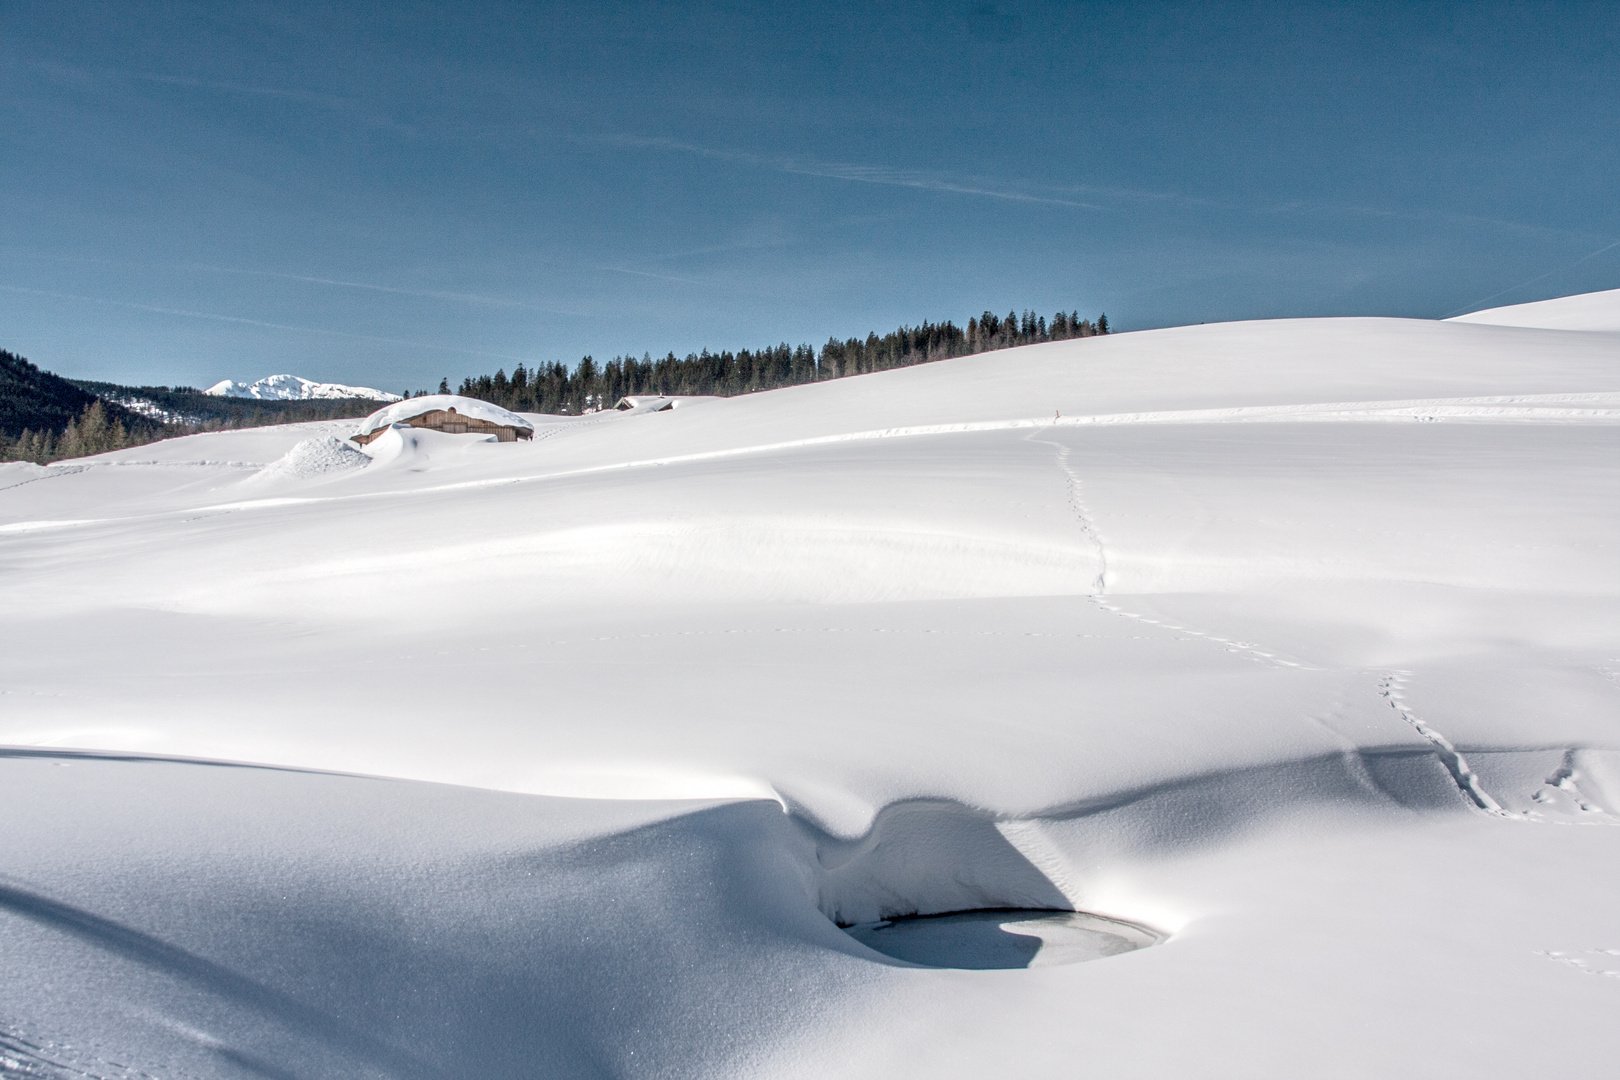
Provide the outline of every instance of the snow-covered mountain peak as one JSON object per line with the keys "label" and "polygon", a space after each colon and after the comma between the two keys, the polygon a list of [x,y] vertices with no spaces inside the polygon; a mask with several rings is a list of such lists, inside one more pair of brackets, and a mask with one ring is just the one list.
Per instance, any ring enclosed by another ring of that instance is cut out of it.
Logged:
{"label": "snow-covered mountain peak", "polygon": [[373,388],[333,383],[322,383],[289,374],[278,374],[264,378],[252,383],[242,383],[227,379],[207,388],[203,393],[214,396],[275,400],[341,399],[348,398],[384,401],[400,401],[402,396]]}

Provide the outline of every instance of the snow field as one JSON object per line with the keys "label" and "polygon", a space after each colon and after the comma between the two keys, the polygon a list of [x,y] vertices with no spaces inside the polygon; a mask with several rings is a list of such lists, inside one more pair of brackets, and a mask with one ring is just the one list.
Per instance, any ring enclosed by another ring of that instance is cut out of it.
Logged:
{"label": "snow field", "polygon": [[[31,975],[0,995],[0,1033],[38,1032],[55,1047],[192,1075],[987,1075],[1505,1075],[1540,1068],[1550,1039],[1566,1069],[1599,1073],[1610,1059],[1620,802],[1620,356],[1613,335],[1474,323],[1355,319],[1219,325],[1063,342],[661,412],[535,418],[532,443],[394,429],[355,459],[329,423],[194,437],[47,468],[0,465],[0,615],[11,630],[0,691],[8,839],[0,841],[7,965]],[[1167,942],[1093,963],[1012,972],[909,967],[869,951],[835,926],[908,913],[1003,907],[1077,909],[1148,925]],[[255,763],[311,773],[107,756]]]}

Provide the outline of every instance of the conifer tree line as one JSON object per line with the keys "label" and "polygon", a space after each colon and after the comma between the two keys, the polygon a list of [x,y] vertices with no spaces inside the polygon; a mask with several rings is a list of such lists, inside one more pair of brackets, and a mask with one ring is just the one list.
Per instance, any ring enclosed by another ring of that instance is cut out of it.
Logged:
{"label": "conifer tree line", "polygon": [[[690,353],[684,357],[620,356],[600,365],[588,355],[572,370],[560,363],[464,379],[458,392],[518,411],[568,414],[609,407],[626,395],[735,395],[879,371],[1033,343],[1109,334],[1106,314],[1091,322],[1074,313],[1058,312],[1050,321],[1029,311],[999,316],[987,311],[960,328],[950,321],[901,328],[888,334],[829,341],[822,347],[780,345],[753,350]],[[0,461],[19,460],[40,464],[115,450],[200,431],[366,415],[379,403],[357,400],[243,402],[211,398],[190,387],[132,387],[67,379],[42,371],[21,357],[0,349]],[[150,419],[123,406],[125,399],[162,407],[166,419],[180,413],[197,413],[177,422]],[[438,392],[451,392],[445,379]]]}
{"label": "conifer tree line", "polygon": [[[588,355],[572,371],[561,362],[529,369],[520,364],[509,377],[505,372],[466,378],[456,392],[520,412],[576,413],[613,406],[621,397],[643,395],[704,395],[729,396],[885,370],[1034,343],[1108,334],[1106,314],[1093,321],[1080,318],[1077,312],[1058,312],[1050,321],[1028,310],[1002,317],[987,311],[961,328],[950,321],[901,328],[883,336],[829,340],[819,351],[808,345],[780,345],[754,350],[691,353],[680,359],[672,351],[662,358],[619,356],[601,365]],[[440,384],[439,393],[451,393],[447,379]]]}
{"label": "conifer tree line", "polygon": [[29,461],[40,464],[63,459],[81,457],[148,443],[168,436],[160,426],[127,427],[120,418],[111,417],[101,400],[95,400],[60,433],[45,429],[37,431],[25,429],[13,440],[0,431],[0,461],[8,460]]}
{"label": "conifer tree line", "polygon": [[0,430],[0,461],[29,461],[40,465],[146,444],[170,438],[205,432],[325,420],[363,417],[376,409],[381,402],[357,399],[254,403],[260,407],[232,409],[229,413],[193,423],[157,423],[135,415],[128,424],[113,412],[117,408],[98,399],[93,401],[60,432],[45,427],[35,430],[26,428],[13,439]]}

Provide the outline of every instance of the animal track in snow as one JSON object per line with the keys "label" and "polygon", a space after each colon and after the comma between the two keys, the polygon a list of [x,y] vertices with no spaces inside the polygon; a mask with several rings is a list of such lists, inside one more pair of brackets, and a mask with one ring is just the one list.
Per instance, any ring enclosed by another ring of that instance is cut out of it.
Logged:
{"label": "animal track in snow", "polygon": [[1098,572],[1093,582],[1094,592],[1086,598],[1097,607],[1113,615],[1138,621],[1183,635],[1223,646],[1226,651],[1242,655],[1257,662],[1292,668],[1301,668],[1306,666],[1284,658],[1255,644],[1221,636],[1213,633],[1131,612],[1106,599],[1109,583],[1107,550],[1093,513],[1084,500],[1082,479],[1070,462],[1072,450],[1061,441],[1037,438],[1042,429],[1038,428],[1025,439],[1054,447],[1058,466],[1067,480],[1070,507],[1084,534],[1096,550]]}
{"label": "animal track in snow", "polygon": [[1037,438],[1041,429],[1035,429],[1025,440],[1052,446],[1055,450],[1057,465],[1066,477],[1069,507],[1079,522],[1082,532],[1095,549],[1098,569],[1093,581],[1094,595],[1101,596],[1106,593],[1108,585],[1108,564],[1106,547],[1090,510],[1084,501],[1082,480],[1069,461],[1071,450],[1064,442]]}
{"label": "animal track in snow", "polygon": [[1540,954],[1555,962],[1566,965],[1586,974],[1616,978],[1620,978],[1620,949],[1592,949],[1573,952],[1569,951],[1542,950]]}
{"label": "animal track in snow", "polygon": [[1489,813],[1505,817],[1512,817],[1482,787],[1479,780],[1463,756],[1449,739],[1416,716],[1407,705],[1400,691],[1412,672],[1396,671],[1385,676],[1380,685],[1380,694],[1389,701],[1390,706],[1427,741],[1431,744],[1462,793],[1481,809]]}

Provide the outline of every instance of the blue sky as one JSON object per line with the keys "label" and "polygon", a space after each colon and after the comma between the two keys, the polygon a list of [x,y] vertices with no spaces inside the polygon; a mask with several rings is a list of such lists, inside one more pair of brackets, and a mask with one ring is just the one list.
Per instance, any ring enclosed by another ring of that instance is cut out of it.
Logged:
{"label": "blue sky", "polygon": [[1119,329],[1244,318],[1360,314],[1434,316],[1619,285],[1620,218],[1620,6],[1567,4],[1092,5],[983,2],[904,4],[512,4],[86,3],[0,0],[0,344],[64,375],[192,386],[283,371],[404,391],[517,363],[824,340],[995,309],[1105,311]]}

